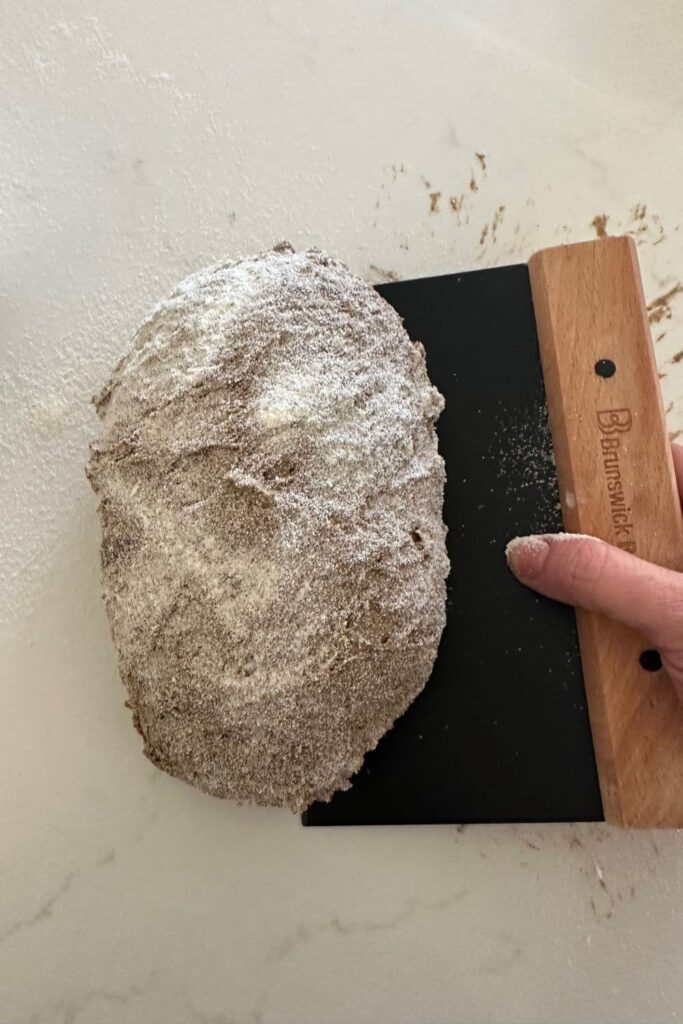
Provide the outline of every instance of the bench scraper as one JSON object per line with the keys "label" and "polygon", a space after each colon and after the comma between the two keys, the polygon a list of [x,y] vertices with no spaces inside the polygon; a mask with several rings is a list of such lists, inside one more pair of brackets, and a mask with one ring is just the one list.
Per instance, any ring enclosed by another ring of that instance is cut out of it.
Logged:
{"label": "bench scraper", "polygon": [[683,570],[683,526],[635,247],[631,239],[615,237],[539,251],[528,264],[387,284],[377,289],[403,316],[408,334],[424,343],[430,376],[447,401],[436,430],[446,467],[445,517],[452,570],[448,586],[447,622],[433,674],[423,692],[365,760],[350,789],[309,808],[302,818],[306,825],[342,825],[603,820],[638,827],[683,827],[683,709],[646,639],[609,620],[548,601],[519,584],[505,565],[504,546],[513,536],[563,530],[592,534],[662,565]]}

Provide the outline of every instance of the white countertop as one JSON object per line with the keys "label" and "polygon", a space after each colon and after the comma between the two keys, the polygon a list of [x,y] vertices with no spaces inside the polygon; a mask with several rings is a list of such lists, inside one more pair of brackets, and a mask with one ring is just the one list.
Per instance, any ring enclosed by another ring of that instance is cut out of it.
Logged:
{"label": "white countertop", "polygon": [[[0,1020],[5,1024],[416,1024],[420,1022],[667,1022],[683,1020],[683,836],[583,826],[304,830],[288,812],[231,807],[164,776],[146,761],[126,709],[100,595],[96,506],[83,472],[87,443],[97,428],[88,400],[126,347],[140,318],[182,275],[220,257],[258,251],[281,239],[328,248],[372,280],[521,261],[540,245],[594,236],[594,217],[606,214],[608,231],[636,230],[648,299],[664,295],[683,277],[681,214],[683,21],[677,0],[596,0],[279,2],[14,0],[5,4],[0,51],[0,494]],[[672,296],[654,327],[672,431],[683,427],[683,363],[671,362],[683,348],[683,296]]]}

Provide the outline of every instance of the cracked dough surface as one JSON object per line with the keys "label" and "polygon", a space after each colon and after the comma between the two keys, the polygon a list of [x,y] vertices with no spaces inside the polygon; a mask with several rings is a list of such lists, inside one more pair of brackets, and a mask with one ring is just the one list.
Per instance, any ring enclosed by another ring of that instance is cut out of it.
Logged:
{"label": "cracked dough surface", "polygon": [[129,702],[148,757],[163,770],[217,796],[299,810],[347,785],[365,756],[420,691],[429,677],[445,620],[445,580],[448,570],[442,514],[444,471],[433,426],[444,401],[428,380],[422,346],[410,341],[395,310],[340,262],[315,250],[299,253],[284,244],[261,256],[208,268],[183,281],[140,327],[132,347],[95,400],[103,431],[91,448],[88,474],[100,503],[104,596]]}

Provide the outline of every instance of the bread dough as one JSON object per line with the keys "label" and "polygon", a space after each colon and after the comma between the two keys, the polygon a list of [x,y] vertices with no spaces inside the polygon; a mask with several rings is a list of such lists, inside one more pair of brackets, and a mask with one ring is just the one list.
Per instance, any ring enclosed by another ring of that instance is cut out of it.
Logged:
{"label": "bread dough", "polygon": [[445,621],[445,580],[448,570],[442,514],[444,471],[433,426],[444,402],[427,377],[423,347],[409,339],[395,310],[340,262],[315,250],[299,253],[283,244],[261,256],[218,265],[191,276],[151,313],[94,404],[103,424],[102,437],[92,445],[88,474],[100,504],[104,595],[134,722],[144,739],[146,755],[163,770],[217,796],[300,810],[348,785],[363,758],[422,689],[430,674]]}

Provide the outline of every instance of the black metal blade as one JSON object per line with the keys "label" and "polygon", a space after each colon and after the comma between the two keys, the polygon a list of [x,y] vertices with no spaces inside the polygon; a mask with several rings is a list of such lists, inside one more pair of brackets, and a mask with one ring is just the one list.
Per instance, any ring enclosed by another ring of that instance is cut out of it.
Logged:
{"label": "black metal blade", "polygon": [[562,529],[562,525],[527,267],[523,265],[379,286],[378,291],[400,312],[410,336],[425,343],[430,376],[447,401],[437,429],[447,472],[445,514],[452,571],[448,591],[448,621],[433,674],[424,691],[368,757],[349,791],[336,794],[330,802],[314,804],[302,818],[306,825],[407,824],[416,823],[599,820],[603,817],[584,691],[574,611],[535,595],[517,583],[505,565],[504,545],[512,536]]}

